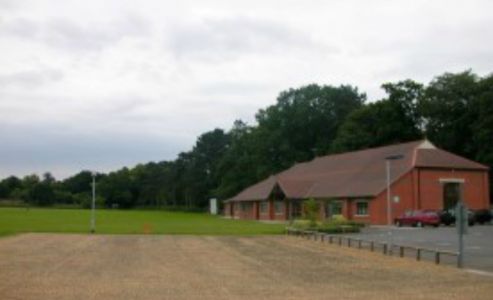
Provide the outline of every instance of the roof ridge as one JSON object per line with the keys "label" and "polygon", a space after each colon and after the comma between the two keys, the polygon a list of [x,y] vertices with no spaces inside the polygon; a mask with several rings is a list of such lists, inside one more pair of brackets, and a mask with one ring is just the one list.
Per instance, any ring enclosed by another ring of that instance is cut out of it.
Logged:
{"label": "roof ridge", "polygon": [[315,157],[312,161],[317,159],[329,157],[327,156],[339,156],[343,155],[352,154],[360,152],[375,150],[379,150],[380,149],[406,145],[425,141],[425,139],[419,139],[421,140],[417,140],[401,143],[397,143],[385,145],[383,146],[373,147],[357,150],[350,151],[338,153],[329,154],[322,156]]}

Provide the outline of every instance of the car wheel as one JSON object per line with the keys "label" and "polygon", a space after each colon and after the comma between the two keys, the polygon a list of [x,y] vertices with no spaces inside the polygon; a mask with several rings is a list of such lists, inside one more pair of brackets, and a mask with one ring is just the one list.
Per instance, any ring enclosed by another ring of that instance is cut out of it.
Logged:
{"label": "car wheel", "polygon": [[423,227],[423,223],[421,222],[417,222],[416,225],[418,227]]}

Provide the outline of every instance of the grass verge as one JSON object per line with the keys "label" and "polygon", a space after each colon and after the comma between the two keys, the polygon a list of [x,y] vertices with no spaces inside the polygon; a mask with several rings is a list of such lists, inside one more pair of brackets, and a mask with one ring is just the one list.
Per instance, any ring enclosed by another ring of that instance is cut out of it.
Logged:
{"label": "grass verge", "polygon": [[[202,213],[175,212],[165,211],[123,210],[97,210],[96,215],[96,232],[104,234],[182,234],[205,235],[248,235],[279,234],[283,233],[284,224],[268,224],[255,221],[237,220],[231,220]],[[21,208],[0,208],[0,237],[19,233],[30,232],[75,233],[89,233],[90,215],[90,210],[77,209]]]}

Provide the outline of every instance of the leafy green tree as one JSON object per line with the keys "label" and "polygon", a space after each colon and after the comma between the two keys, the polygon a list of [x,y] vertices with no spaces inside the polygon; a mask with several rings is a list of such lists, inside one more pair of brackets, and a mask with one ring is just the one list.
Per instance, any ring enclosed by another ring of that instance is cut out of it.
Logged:
{"label": "leafy green tree", "polygon": [[305,218],[310,221],[309,226],[309,227],[314,228],[317,226],[317,218],[319,211],[319,205],[317,201],[312,198],[309,199],[304,201],[304,206]]}
{"label": "leafy green tree", "polygon": [[11,198],[12,196],[13,191],[22,187],[22,181],[18,178],[14,176],[10,176],[0,181],[0,199],[5,198]]}
{"label": "leafy green tree", "polygon": [[90,193],[91,191],[92,175],[91,171],[84,170],[70,177],[69,177],[62,181],[61,188],[73,194],[84,193]]}
{"label": "leafy green tree", "polygon": [[388,98],[372,103],[370,103],[354,111],[348,115],[343,124],[339,129],[337,136],[332,145],[332,152],[344,152],[415,140],[423,137],[423,135],[420,129],[422,121],[417,106],[419,100],[423,92],[423,86],[410,80],[408,80],[394,84],[385,84],[382,86],[388,94]]}
{"label": "leafy green tree", "polygon": [[232,138],[231,145],[219,164],[222,171],[222,176],[217,192],[223,199],[233,195],[245,187],[255,182],[289,167],[297,162],[309,160],[317,155],[325,154],[330,147],[339,127],[349,113],[362,106],[366,98],[365,94],[359,93],[356,87],[348,86],[341,86],[337,87],[312,84],[296,89],[291,89],[281,92],[277,99],[276,104],[260,110],[255,116],[259,126],[249,127],[239,121],[229,133]]}
{"label": "leafy green tree", "polygon": [[101,195],[104,197],[106,205],[111,206],[116,205],[121,208],[129,208],[134,207],[136,203],[134,199],[136,199],[137,193],[136,183],[132,178],[130,170],[127,168],[122,168],[120,171],[112,172],[105,177],[100,181],[98,190],[99,190]]}
{"label": "leafy green tree", "polygon": [[478,117],[478,91],[477,87],[479,78],[470,71],[454,74],[449,73],[436,77],[425,89],[424,95],[420,101],[420,111],[425,121],[425,128],[427,137],[437,145],[447,150],[470,158],[474,158],[476,150],[472,141],[474,134],[473,126],[476,122]]}
{"label": "leafy green tree", "polygon": [[32,203],[36,205],[42,206],[46,206],[50,205],[54,203],[55,197],[54,192],[52,187],[49,183],[45,182],[42,182],[35,184],[30,191],[29,196],[31,204]]}

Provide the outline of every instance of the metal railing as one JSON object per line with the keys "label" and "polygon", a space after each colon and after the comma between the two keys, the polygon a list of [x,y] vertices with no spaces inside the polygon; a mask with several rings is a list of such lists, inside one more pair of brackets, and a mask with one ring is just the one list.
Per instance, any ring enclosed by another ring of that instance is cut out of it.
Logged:
{"label": "metal railing", "polygon": [[330,244],[335,244],[341,246],[346,246],[350,248],[365,249],[369,249],[371,252],[380,251],[385,255],[394,255],[394,249],[399,257],[408,257],[410,251],[415,253],[414,254],[416,261],[420,261],[423,260],[425,254],[430,254],[435,264],[441,264],[443,256],[451,257],[455,257],[456,266],[460,268],[459,256],[458,252],[436,249],[406,245],[392,244],[391,248],[387,242],[377,241],[340,235],[334,235],[313,231],[290,228],[286,228],[286,234],[322,242],[327,242]]}

